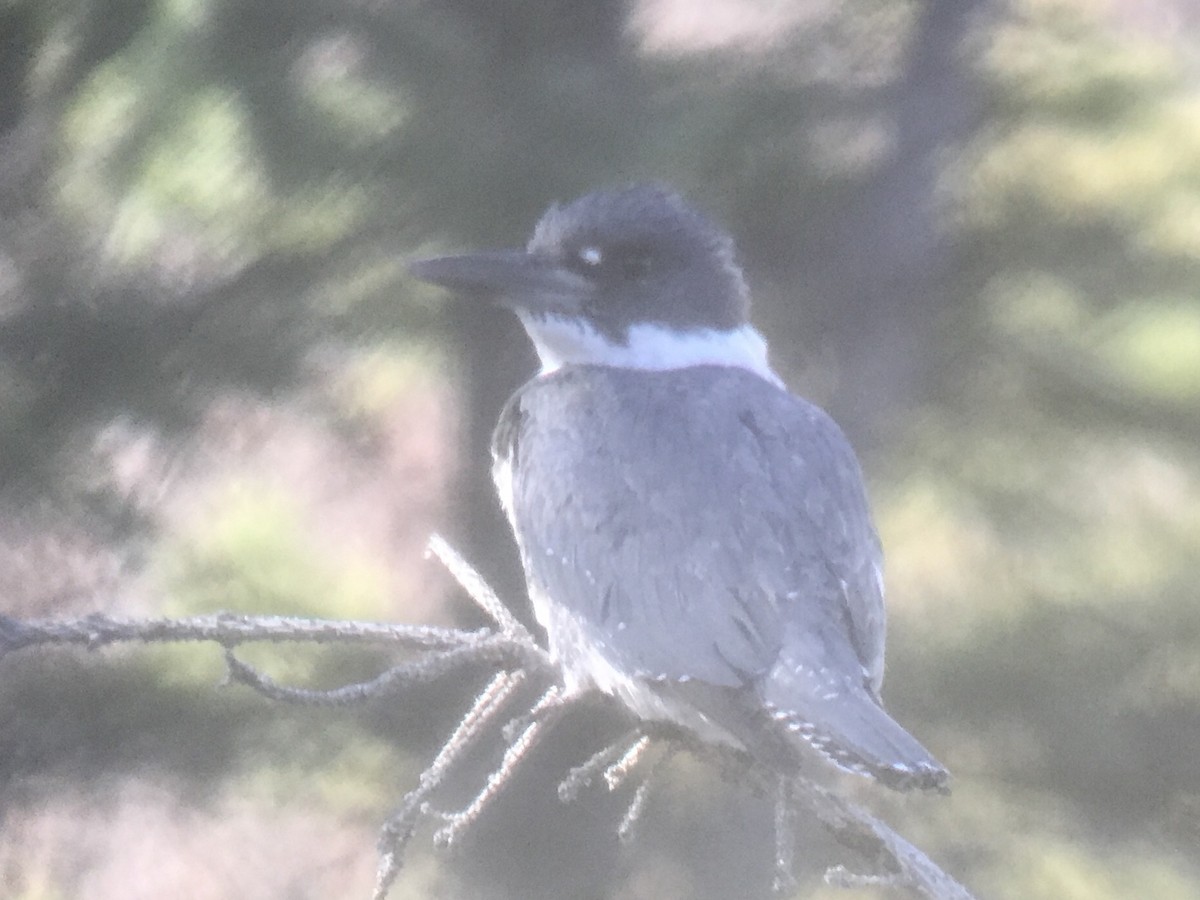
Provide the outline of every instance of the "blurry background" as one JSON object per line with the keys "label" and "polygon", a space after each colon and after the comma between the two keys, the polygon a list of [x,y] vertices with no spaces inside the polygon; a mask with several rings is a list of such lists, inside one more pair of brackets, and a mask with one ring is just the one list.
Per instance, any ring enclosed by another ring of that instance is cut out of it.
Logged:
{"label": "blurry background", "polygon": [[[0,612],[21,617],[252,611],[474,625],[478,618],[421,550],[429,531],[441,529],[509,595],[523,603],[514,555],[487,480],[486,438],[501,402],[534,365],[514,322],[412,282],[404,260],[432,252],[521,244],[543,206],[598,186],[654,177],[673,184],[735,233],[777,369],[841,421],[863,456],[890,564],[889,706],[956,774],[950,800],[869,795],[892,822],[983,898],[1200,898],[1200,8],[1191,0],[595,0],[3,0],[0,20]],[[469,703],[479,677],[435,685],[357,712],[284,708],[219,682],[219,651],[207,647],[22,653],[0,660],[0,894],[7,898],[365,898],[374,879],[376,830]],[[553,796],[558,776],[599,738],[591,722],[574,720],[453,855],[434,853],[419,833],[394,898],[763,898],[771,876],[770,812],[763,800],[698,765],[681,763],[652,797],[641,843],[622,851],[612,834],[624,799],[591,794],[565,808]],[[282,649],[252,657],[280,679],[331,687],[387,664],[379,655]],[[808,833],[800,846],[807,897],[876,896],[819,887],[818,872],[845,857]],[[466,778],[446,802],[465,799],[479,784]]]}

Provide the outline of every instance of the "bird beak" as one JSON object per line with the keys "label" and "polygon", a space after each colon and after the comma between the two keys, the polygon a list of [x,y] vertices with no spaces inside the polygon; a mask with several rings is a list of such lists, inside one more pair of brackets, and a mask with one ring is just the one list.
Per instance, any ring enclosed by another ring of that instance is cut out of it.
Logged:
{"label": "bird beak", "polygon": [[515,250],[417,260],[408,266],[412,275],[423,281],[438,285],[463,295],[482,298],[518,310],[546,313],[579,314],[592,292],[592,283],[549,258]]}

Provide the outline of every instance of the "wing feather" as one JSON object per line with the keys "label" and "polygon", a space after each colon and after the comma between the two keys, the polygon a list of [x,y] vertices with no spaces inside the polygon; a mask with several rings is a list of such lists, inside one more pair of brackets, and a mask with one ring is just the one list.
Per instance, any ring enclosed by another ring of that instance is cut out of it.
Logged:
{"label": "wing feather", "polygon": [[[855,456],[837,426],[818,408],[745,371],[715,367],[651,373],[583,366],[534,380],[513,397],[496,432],[494,451],[510,494],[507,503],[533,594],[578,625],[577,641],[591,642],[619,670],[648,678],[695,679],[726,687],[743,686],[766,675],[781,655],[785,632],[803,626],[844,640],[874,682],[882,669],[882,600],[877,573],[880,557]],[[565,657],[580,656],[580,648],[562,647]],[[550,609],[537,612],[547,625]]]}

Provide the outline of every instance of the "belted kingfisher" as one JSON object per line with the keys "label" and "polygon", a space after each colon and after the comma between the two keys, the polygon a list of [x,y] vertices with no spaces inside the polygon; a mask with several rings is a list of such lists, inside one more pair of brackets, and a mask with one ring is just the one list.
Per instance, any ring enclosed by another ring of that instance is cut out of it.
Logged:
{"label": "belted kingfisher", "polygon": [[542,370],[508,401],[493,436],[493,479],[519,546],[531,600],[570,693],[598,689],[619,699],[638,717],[681,725],[700,738],[736,747],[778,773],[814,773],[828,763],[899,789],[943,787],[949,774],[881,705],[885,631],[881,552],[854,452],[836,424],[820,408],[789,393],[768,363],[766,342],[749,322],[749,293],[730,236],[664,186],[638,185],[593,193],[544,213],[525,249],[422,260],[411,265],[414,276],[464,294],[489,299],[515,311],[536,347]]}

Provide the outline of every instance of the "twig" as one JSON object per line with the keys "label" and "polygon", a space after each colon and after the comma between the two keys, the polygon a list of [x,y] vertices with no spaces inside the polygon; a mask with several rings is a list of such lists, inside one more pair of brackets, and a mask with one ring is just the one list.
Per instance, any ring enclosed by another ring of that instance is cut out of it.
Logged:
{"label": "twig", "polygon": [[496,675],[476,698],[473,704],[432,762],[420,776],[418,787],[407,794],[402,805],[384,824],[379,840],[380,858],[373,900],[383,900],[399,874],[402,852],[413,834],[428,798],[442,783],[458,761],[477,743],[487,727],[527,677],[523,672],[501,672]]}
{"label": "twig", "polygon": [[358,703],[417,684],[435,680],[458,669],[476,667],[485,664],[510,666],[523,673],[541,671],[541,658],[536,655],[529,657],[525,645],[513,642],[508,636],[487,634],[481,638],[449,650],[427,654],[411,662],[393,667],[368,681],[355,683],[329,690],[314,690],[283,686],[252,666],[237,658],[228,648],[225,657],[231,680],[245,685],[273,700],[311,705],[337,706]]}
{"label": "twig", "polygon": [[525,640],[532,644],[537,644],[531,634],[503,603],[479,573],[453,548],[438,534],[434,533],[428,541],[428,550],[438,558],[458,583],[484,612],[498,625],[503,633]]}
{"label": "twig", "polygon": [[583,788],[587,786],[616,760],[620,758],[645,737],[641,728],[634,728],[600,750],[582,764],[572,768],[558,786],[558,795],[561,802],[567,803],[575,800]]}
{"label": "twig", "polygon": [[603,775],[609,791],[614,792],[625,782],[634,768],[638,766],[643,759],[651,743],[651,738],[643,733],[619,758],[605,769]]}
{"label": "twig", "polygon": [[975,900],[968,890],[931,861],[926,854],[877,817],[828,789],[805,780],[797,780],[794,784],[799,790],[805,803],[840,843],[861,853],[871,853],[887,871],[862,875],[851,874],[844,866],[831,867],[825,875],[827,883],[846,886],[867,884],[886,885],[907,888],[930,900]]}
{"label": "twig", "polygon": [[795,841],[795,833],[793,823],[795,808],[791,779],[779,776],[777,780],[777,787],[774,805],[775,857],[775,873],[772,888],[777,895],[793,891],[797,884],[794,867]]}
{"label": "twig", "polygon": [[[665,751],[649,763],[619,824],[617,831],[618,839],[624,844],[630,844],[636,839],[638,826],[643,814],[651,786],[656,780],[659,772],[675,753],[676,747],[669,742],[665,742]],[[639,747],[636,743],[625,756],[605,772],[605,778],[610,790],[616,790],[633,768],[641,763],[651,742],[649,735],[644,735],[646,745]],[[620,777],[614,772],[619,767]]]}
{"label": "twig", "polygon": [[624,845],[631,845],[637,838],[637,826],[640,822],[645,808],[651,782],[648,777],[639,783],[627,808],[618,825],[617,832],[618,840]]}
{"label": "twig", "polygon": [[452,813],[440,813],[426,807],[427,812],[437,815],[447,823],[434,834],[434,843],[444,847],[452,846],[466,829],[472,825],[509,780],[529,752],[540,743],[549,729],[561,718],[575,699],[562,694],[560,689],[556,684],[542,696],[533,708],[533,720],[507,748],[499,766],[488,778],[483,788],[464,810]]}
{"label": "twig", "polygon": [[430,626],[356,621],[339,621],[266,615],[256,616],[220,613],[195,617],[138,619],[95,614],[72,620],[17,620],[0,614],[0,655],[38,645],[78,645],[94,649],[117,643],[155,643],[214,642],[227,647],[253,642],[362,643],[392,645],[415,650],[443,650],[458,647],[494,633],[487,629],[471,631]]}

